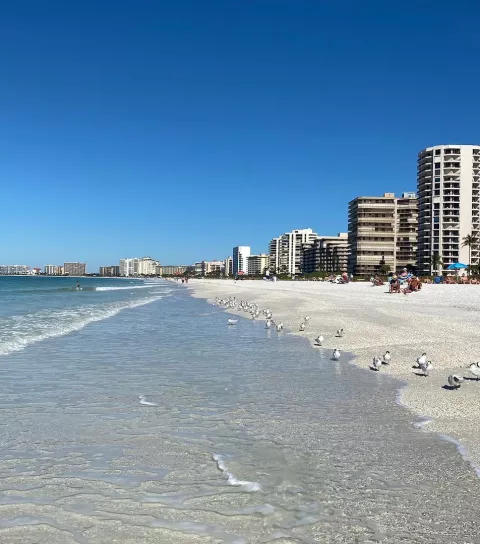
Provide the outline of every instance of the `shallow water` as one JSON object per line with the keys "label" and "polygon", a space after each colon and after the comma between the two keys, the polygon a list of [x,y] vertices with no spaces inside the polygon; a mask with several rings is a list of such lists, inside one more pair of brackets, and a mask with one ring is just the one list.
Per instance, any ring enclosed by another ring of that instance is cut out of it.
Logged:
{"label": "shallow water", "polygon": [[263,324],[241,319],[235,326],[227,326],[227,314],[167,283],[153,286],[140,296],[157,298],[154,302],[122,310],[106,320],[96,321],[68,335],[49,338],[0,357],[0,543],[63,544],[227,542],[231,543],[397,542],[478,543],[480,482],[471,467],[458,455],[455,445],[413,427],[413,416],[394,403],[398,383],[378,373],[368,373],[349,365],[345,358],[337,363],[329,361],[329,354],[311,349],[304,339],[265,329]]}

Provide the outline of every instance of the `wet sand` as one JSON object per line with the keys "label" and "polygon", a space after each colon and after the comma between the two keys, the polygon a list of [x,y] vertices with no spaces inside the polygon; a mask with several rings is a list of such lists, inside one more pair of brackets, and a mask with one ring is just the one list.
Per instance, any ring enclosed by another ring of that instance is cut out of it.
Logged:
{"label": "wet sand", "polygon": [[[387,287],[374,287],[367,283],[355,283],[341,285],[319,282],[279,282],[216,280],[195,280],[189,283],[193,296],[205,298],[236,296],[238,300],[245,300],[258,303],[262,307],[269,307],[277,321],[282,321],[289,331],[313,341],[321,333],[325,338],[324,347],[329,350],[336,348],[356,353],[355,364],[369,371],[373,356],[382,356],[387,349],[392,353],[392,363],[379,371],[399,378],[408,385],[399,392],[399,401],[416,414],[433,420],[425,424],[425,429],[454,437],[466,448],[468,457],[474,464],[480,466],[480,434],[477,423],[480,419],[480,385],[469,372],[467,365],[480,359],[478,352],[478,340],[480,336],[480,286],[470,285],[424,285],[421,292],[406,295],[387,293]],[[432,361],[434,368],[427,378],[418,375],[419,371],[411,367],[423,352],[427,352],[427,359]],[[448,375],[453,373],[466,377],[459,391],[446,389]],[[299,326],[305,315],[312,317],[303,333],[299,331]],[[344,338],[335,338],[338,328],[344,328],[346,332]],[[241,311],[242,316],[250,317]],[[373,380],[376,373],[371,372]]]}

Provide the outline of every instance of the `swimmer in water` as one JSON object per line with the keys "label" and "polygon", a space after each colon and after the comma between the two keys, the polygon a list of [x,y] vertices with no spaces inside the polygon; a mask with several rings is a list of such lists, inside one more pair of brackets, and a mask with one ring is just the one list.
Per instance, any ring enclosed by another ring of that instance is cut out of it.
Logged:
{"label": "swimmer in water", "polygon": [[79,289],[80,289],[80,284],[78,280],[76,283],[76,288]]}

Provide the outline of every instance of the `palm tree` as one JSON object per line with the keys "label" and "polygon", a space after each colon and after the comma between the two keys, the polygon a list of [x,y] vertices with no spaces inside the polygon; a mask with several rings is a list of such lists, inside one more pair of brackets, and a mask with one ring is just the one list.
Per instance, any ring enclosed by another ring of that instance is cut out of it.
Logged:
{"label": "palm tree", "polygon": [[464,247],[468,246],[469,250],[469,264],[471,267],[471,255],[472,247],[476,247],[479,241],[478,237],[472,234],[469,234],[462,239],[462,247]]}
{"label": "palm tree", "polygon": [[441,256],[440,256],[438,252],[434,252],[428,260],[431,268],[431,272],[438,269],[437,268],[441,265],[443,265],[443,261]]}

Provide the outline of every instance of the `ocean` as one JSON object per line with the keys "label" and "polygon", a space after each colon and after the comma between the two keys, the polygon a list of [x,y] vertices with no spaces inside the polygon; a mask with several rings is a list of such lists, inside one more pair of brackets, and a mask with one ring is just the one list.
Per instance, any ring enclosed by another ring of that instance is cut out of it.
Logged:
{"label": "ocean", "polygon": [[459,455],[456,445],[415,427],[416,417],[394,402],[401,383],[379,373],[367,373],[350,364],[347,355],[335,363],[324,350],[313,350],[303,338],[266,329],[263,323],[240,318],[236,326],[227,325],[228,314],[202,300],[190,297],[188,289],[170,282],[90,278],[80,278],[82,291],[74,290],[76,278],[0,278],[0,543],[7,544],[277,543],[480,543],[479,516],[480,481],[472,467]]}

